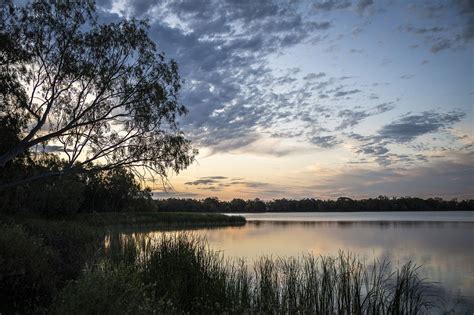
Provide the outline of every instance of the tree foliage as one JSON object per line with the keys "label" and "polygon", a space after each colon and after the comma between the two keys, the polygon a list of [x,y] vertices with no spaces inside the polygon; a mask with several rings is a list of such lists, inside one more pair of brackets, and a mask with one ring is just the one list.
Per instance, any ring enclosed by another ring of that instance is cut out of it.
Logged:
{"label": "tree foliage", "polygon": [[102,25],[97,20],[94,3],[90,0],[72,1],[36,0],[20,8],[9,2],[3,2],[1,9],[0,50],[0,119],[14,121],[19,128],[18,140],[1,145],[0,167],[4,167],[10,162],[29,151],[41,156],[51,149],[66,159],[61,169],[38,174],[13,184],[50,176],[57,176],[69,173],[111,169],[125,167],[142,176],[147,175],[166,177],[168,170],[179,171],[187,167],[193,160],[195,152],[179,128],[176,118],[186,113],[186,109],[179,101],[179,93],[182,83],[175,60],[166,61],[163,54],[158,52],[155,44],[147,34],[147,23],[131,19]]}
{"label": "tree foliage", "polygon": [[[156,211],[156,206],[152,200],[152,195],[149,188],[143,189],[132,172],[124,168],[116,168],[109,170],[103,170],[95,172],[80,172],[52,178],[46,178],[42,181],[27,183],[6,189],[0,190],[0,214],[24,213],[37,214],[49,217],[71,215],[78,213],[95,212]],[[29,174],[42,173],[49,171],[58,171],[63,168],[65,162],[53,155],[47,155],[33,165],[27,165]]]}

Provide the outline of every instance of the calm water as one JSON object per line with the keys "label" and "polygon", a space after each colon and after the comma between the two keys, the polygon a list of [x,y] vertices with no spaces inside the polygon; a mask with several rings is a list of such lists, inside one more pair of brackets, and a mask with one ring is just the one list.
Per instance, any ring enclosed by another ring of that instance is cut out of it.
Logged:
{"label": "calm water", "polygon": [[[390,212],[392,213],[310,213],[244,214],[248,223],[242,227],[234,227],[193,230],[195,234],[206,237],[212,249],[222,250],[226,257],[244,257],[250,264],[256,258],[263,255],[284,256],[295,256],[307,253],[318,255],[336,255],[339,250],[350,251],[368,262],[378,258],[387,258],[395,265],[400,265],[410,260],[422,266],[422,276],[433,282],[437,282],[447,291],[466,300],[472,311],[474,306],[474,212],[441,212],[405,213]],[[145,233],[152,238],[158,238],[162,233],[157,231]]]}

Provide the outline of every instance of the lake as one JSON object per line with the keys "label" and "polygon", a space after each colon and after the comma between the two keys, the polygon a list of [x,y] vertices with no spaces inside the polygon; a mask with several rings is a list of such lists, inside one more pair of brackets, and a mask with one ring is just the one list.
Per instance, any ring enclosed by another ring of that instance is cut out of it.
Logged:
{"label": "lake", "polygon": [[[421,276],[445,289],[445,296],[455,296],[450,303],[455,303],[458,298],[464,307],[474,312],[474,212],[396,212],[374,213],[360,212],[358,213],[282,213],[240,214],[246,217],[248,223],[244,226],[193,230],[194,234],[205,237],[213,249],[222,251],[225,257],[235,257],[244,258],[250,263],[262,255],[283,256],[296,256],[308,253],[316,255],[337,255],[340,250],[353,253],[369,263],[375,259],[388,259],[395,267],[411,260],[421,267]],[[159,238],[162,231],[146,232],[150,238]]]}

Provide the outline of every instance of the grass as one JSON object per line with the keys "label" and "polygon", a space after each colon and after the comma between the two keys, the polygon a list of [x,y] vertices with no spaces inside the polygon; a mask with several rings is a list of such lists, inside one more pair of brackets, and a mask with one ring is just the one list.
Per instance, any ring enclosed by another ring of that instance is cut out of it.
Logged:
{"label": "grass", "polygon": [[121,212],[117,213],[102,213],[80,214],[67,218],[67,220],[73,220],[88,224],[92,226],[105,227],[115,226],[122,227],[167,227],[178,226],[182,227],[225,226],[240,226],[246,223],[245,218],[240,216],[229,216],[221,214],[211,213],[198,213],[176,212],[172,213],[166,212]]}
{"label": "grass", "polygon": [[[55,308],[61,313],[77,313],[86,308],[92,313],[103,313],[104,308],[120,310],[123,300],[110,295],[110,287],[119,288],[117,294],[126,291],[131,313],[223,313],[232,314],[251,313],[274,314],[412,314],[429,313],[434,306],[428,290],[429,285],[418,276],[418,268],[410,263],[393,269],[387,261],[375,261],[369,266],[352,255],[342,252],[336,257],[319,257],[308,255],[296,258],[262,257],[251,267],[241,260],[227,260],[218,252],[212,251],[204,240],[187,233],[162,234],[157,242],[152,243],[149,239],[143,238],[118,236],[112,237],[105,250],[103,260],[89,268],[77,282],[70,283],[61,294]],[[92,307],[90,300],[96,301]]]}
{"label": "grass", "polygon": [[[412,314],[429,313],[435,306],[429,285],[418,276],[418,268],[410,263],[394,269],[387,261],[375,261],[367,264],[351,254],[340,252],[339,256],[262,257],[250,266],[242,260],[228,260],[219,252],[211,250],[205,240],[188,233],[167,233],[153,241],[138,234],[131,236],[115,233],[106,234],[105,224],[88,215],[79,219],[51,221],[24,217],[20,225],[12,222],[0,224],[0,313],[117,314],[147,314],[216,313],[239,314],[245,313],[280,314]],[[120,214],[112,223],[136,224],[150,216]],[[163,222],[176,222],[177,215],[173,213],[165,221],[163,214],[155,215]],[[102,222],[111,223],[106,213]],[[199,214],[189,221],[204,218]]]}
{"label": "grass", "polygon": [[[244,225],[246,219],[215,214],[158,213],[106,213],[102,214],[84,214],[70,217],[51,219],[29,216],[0,216],[0,301],[0,313],[44,313],[57,298],[59,292],[63,290],[65,286],[77,280],[79,276],[83,274],[84,268],[97,265],[97,261],[102,254],[102,247],[106,233],[113,227],[135,227],[140,226],[154,228],[184,228],[210,226]],[[102,279],[114,278],[114,272],[111,275]]]}

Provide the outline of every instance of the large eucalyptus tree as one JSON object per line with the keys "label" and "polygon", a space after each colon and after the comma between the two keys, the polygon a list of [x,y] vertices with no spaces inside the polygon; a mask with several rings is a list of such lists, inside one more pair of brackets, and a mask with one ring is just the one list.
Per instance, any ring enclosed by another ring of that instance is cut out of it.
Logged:
{"label": "large eucalyptus tree", "polygon": [[171,170],[178,172],[193,162],[195,151],[178,127],[177,117],[186,113],[186,108],[180,104],[178,96],[182,83],[175,60],[167,62],[147,33],[148,27],[145,22],[134,20],[122,20],[116,23],[102,24],[98,22],[94,3],[88,0],[75,1],[37,0],[20,7],[6,0],[1,0],[0,57],[0,122],[14,121],[21,126],[18,141],[4,139],[0,141],[12,143],[0,154],[0,168],[29,150],[40,155],[52,148],[66,161],[61,169],[0,183],[0,187],[10,186],[41,178],[76,172],[84,172],[122,167],[163,177]]}

